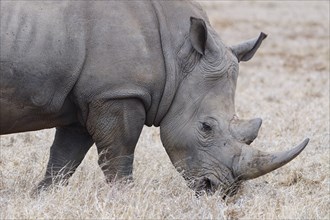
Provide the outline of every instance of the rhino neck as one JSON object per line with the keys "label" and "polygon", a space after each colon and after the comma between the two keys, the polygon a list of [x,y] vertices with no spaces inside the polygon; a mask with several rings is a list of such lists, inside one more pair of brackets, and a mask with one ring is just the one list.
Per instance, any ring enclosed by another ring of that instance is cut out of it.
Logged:
{"label": "rhino neck", "polygon": [[173,49],[175,46],[172,41],[173,37],[170,33],[168,26],[168,22],[165,16],[166,16],[162,7],[161,2],[155,1],[151,1],[154,8],[158,22],[161,46],[164,60],[165,72],[165,84],[161,98],[158,107],[156,115],[154,120],[153,125],[157,127],[159,126],[162,120],[168,111],[174,98],[177,86],[178,86],[177,78],[177,74],[178,68]]}
{"label": "rhino neck", "polygon": [[177,55],[180,48],[188,35],[190,26],[190,17],[193,16],[203,18],[208,21],[206,14],[198,4],[190,1],[161,1],[155,0],[151,1],[158,21],[158,25],[165,70],[165,82],[162,95],[159,103],[157,112],[153,122],[153,126],[159,126],[162,120],[169,110],[171,106],[178,88],[183,78],[178,63],[178,59]]}

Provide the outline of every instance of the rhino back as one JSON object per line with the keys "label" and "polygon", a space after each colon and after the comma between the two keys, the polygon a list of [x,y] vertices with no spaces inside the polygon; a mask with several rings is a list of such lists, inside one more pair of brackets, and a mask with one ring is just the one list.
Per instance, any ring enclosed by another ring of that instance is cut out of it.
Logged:
{"label": "rhino back", "polygon": [[83,8],[79,9],[66,2],[53,1],[49,2],[6,1],[1,3],[1,36],[0,89],[1,93],[0,100],[1,108],[0,115],[2,131],[9,129],[8,124],[12,125],[14,121],[19,121],[39,115],[56,114],[63,108],[69,93],[76,81],[82,68],[85,55],[85,33],[84,26],[78,23],[79,19],[83,17]]}
{"label": "rhino back", "polygon": [[[31,2],[21,1],[1,3],[1,59],[1,95],[0,100],[2,107],[0,112],[2,131],[6,130],[6,124],[11,124],[12,121],[21,121],[25,118],[35,118],[43,114],[59,114],[70,107],[67,103],[72,102],[82,120],[88,111],[88,106],[91,101],[101,97],[106,99],[129,98],[139,98],[145,105],[150,124],[155,116],[165,80],[164,65],[157,20],[150,2],[146,1],[43,1],[35,1]],[[57,125],[51,122],[48,127]]]}
{"label": "rhino back", "polygon": [[[80,122],[84,122],[88,113],[88,106],[94,99],[112,99],[135,98],[139,99],[144,103],[147,114],[147,125],[152,125],[157,115],[165,115],[179,83],[175,66],[177,49],[183,41],[189,29],[189,16],[198,16],[202,11],[187,2],[129,1],[25,1],[2,2],[1,7],[1,89],[0,103],[7,108],[1,108],[0,119],[6,118],[8,123],[14,119],[21,118],[32,114],[39,115],[43,113],[57,113],[70,107],[67,96],[77,109]],[[162,8],[163,13],[155,13],[155,6]],[[171,39],[165,44],[164,39]],[[10,110],[15,108],[14,113]]]}

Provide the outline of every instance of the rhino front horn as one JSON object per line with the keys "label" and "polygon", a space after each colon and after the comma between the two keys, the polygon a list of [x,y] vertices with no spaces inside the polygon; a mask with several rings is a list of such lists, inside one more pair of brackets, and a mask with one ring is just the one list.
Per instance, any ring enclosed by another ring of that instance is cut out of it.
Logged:
{"label": "rhino front horn", "polygon": [[263,152],[244,145],[242,149],[241,155],[237,159],[233,168],[235,175],[238,179],[243,180],[253,179],[268,173],[284,165],[289,162],[302,152],[307,145],[309,141],[308,137],[300,144],[294,148],[290,150],[282,152],[274,153],[272,154]]}

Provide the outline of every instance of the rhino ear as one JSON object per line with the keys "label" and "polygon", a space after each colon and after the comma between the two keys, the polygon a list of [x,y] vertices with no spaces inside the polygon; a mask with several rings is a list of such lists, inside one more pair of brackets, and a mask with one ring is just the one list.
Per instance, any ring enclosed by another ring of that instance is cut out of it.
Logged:
{"label": "rhino ear", "polygon": [[243,61],[247,61],[251,59],[261,44],[262,42],[267,36],[265,33],[261,32],[258,38],[252,39],[237,45],[231,47],[232,52],[237,56],[238,62]]}
{"label": "rhino ear", "polygon": [[194,17],[190,17],[190,25],[191,23],[189,35],[191,43],[193,47],[196,51],[202,55],[206,54],[205,53],[206,44],[207,38],[207,27],[204,20],[202,19],[196,18]]}

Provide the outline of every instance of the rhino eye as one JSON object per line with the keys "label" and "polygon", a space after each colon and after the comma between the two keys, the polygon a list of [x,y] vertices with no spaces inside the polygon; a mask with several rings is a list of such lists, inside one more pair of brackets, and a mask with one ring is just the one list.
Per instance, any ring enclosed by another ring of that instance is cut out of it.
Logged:
{"label": "rhino eye", "polygon": [[211,131],[212,129],[211,125],[205,122],[202,122],[202,130],[205,132]]}

